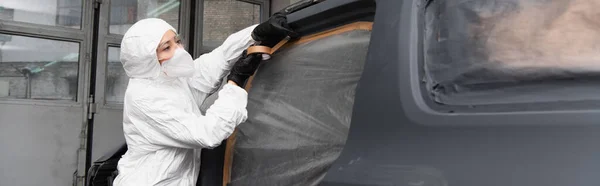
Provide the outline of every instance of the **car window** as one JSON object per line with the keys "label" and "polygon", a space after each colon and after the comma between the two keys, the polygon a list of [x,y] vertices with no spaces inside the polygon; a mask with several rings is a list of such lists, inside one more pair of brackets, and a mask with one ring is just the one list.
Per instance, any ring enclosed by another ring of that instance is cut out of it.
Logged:
{"label": "car window", "polygon": [[[498,1],[492,0],[473,1],[451,0],[435,0],[425,9],[424,28],[424,68],[427,87],[436,102],[450,105],[543,102],[559,101],[600,100],[600,89],[591,88],[600,71],[600,28],[600,22],[595,18],[600,12],[596,7],[600,2],[592,0],[517,0]],[[573,92],[584,92],[577,96],[563,96]]]}

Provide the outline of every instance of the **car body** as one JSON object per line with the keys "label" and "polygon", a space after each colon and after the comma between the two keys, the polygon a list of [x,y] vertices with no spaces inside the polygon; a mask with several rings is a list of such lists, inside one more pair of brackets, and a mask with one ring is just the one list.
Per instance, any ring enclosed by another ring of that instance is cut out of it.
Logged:
{"label": "car body", "polygon": [[[326,0],[287,15],[291,26],[303,36],[357,21],[373,21],[373,27],[363,73],[356,90],[350,128],[344,149],[318,185],[349,185],[460,186],[564,186],[568,185],[587,186],[598,185],[596,175],[599,171],[600,151],[595,142],[600,140],[600,128],[596,124],[597,110],[593,107],[597,102],[589,101],[586,109],[576,106],[582,103],[562,102],[540,102],[475,105],[461,107],[440,103],[433,99],[424,80],[426,73],[424,69],[425,57],[424,43],[426,8],[435,0],[406,0],[402,1],[382,0]],[[203,150],[201,172],[198,185],[222,185],[226,143],[219,148]],[[96,166],[106,164],[120,156],[116,153],[96,162]],[[109,166],[105,173],[113,171]]]}

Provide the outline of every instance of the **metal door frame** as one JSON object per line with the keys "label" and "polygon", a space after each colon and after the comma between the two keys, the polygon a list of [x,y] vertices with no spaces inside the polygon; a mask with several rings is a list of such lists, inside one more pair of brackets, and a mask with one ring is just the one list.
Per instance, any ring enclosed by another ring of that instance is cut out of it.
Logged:
{"label": "metal door frame", "polygon": [[77,171],[74,177],[74,184],[83,186],[86,172],[86,147],[88,121],[87,116],[89,99],[88,99],[90,84],[90,74],[92,61],[91,57],[92,51],[92,33],[94,29],[93,21],[94,17],[94,1],[82,0],[81,20],[79,29],[63,27],[56,25],[54,26],[8,20],[0,20],[0,33],[21,36],[59,41],[73,42],[79,44],[77,93],[75,97],[75,101],[61,100],[43,100],[27,99],[5,98],[0,98],[0,105],[23,105],[57,107],[81,107],[82,111],[80,141],[80,146],[77,152]]}

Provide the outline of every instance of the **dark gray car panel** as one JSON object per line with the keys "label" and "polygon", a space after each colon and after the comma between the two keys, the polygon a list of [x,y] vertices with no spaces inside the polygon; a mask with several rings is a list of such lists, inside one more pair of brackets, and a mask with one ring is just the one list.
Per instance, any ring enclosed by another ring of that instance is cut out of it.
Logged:
{"label": "dark gray car panel", "polygon": [[557,106],[558,111],[530,108],[526,105],[503,105],[512,108],[502,111],[486,108],[468,107],[469,112],[455,111],[443,105],[433,105],[423,93],[420,64],[422,59],[419,24],[420,9],[426,1],[393,1],[379,0],[377,7],[371,42],[365,68],[357,89],[350,132],[346,145],[341,155],[329,171],[322,185],[373,185],[472,186],[587,186],[598,185],[600,179],[596,176],[600,169],[600,149],[595,142],[600,140],[600,127],[594,126],[597,110],[569,110],[568,105]]}

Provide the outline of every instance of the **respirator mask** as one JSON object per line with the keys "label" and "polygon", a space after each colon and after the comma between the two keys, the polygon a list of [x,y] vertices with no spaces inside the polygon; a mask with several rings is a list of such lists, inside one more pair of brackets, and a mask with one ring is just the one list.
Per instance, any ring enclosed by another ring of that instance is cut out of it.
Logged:
{"label": "respirator mask", "polygon": [[169,77],[192,77],[195,70],[195,67],[193,61],[193,59],[189,53],[182,48],[178,48],[170,59],[167,60],[162,63],[162,70],[165,75]]}

